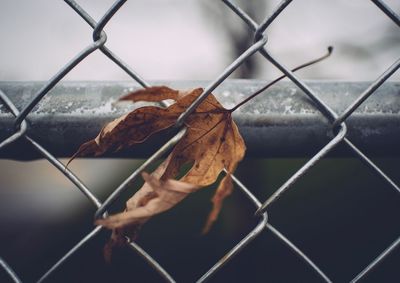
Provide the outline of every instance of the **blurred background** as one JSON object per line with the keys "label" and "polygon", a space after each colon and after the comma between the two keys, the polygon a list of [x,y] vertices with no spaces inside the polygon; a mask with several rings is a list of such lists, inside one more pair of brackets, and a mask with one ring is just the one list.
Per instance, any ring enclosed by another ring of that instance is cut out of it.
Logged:
{"label": "blurred background", "polygon": [[[400,209],[398,195],[358,160],[350,158],[325,158],[269,209],[270,223],[290,239],[336,282],[349,281],[400,235],[398,220]],[[108,36],[107,46],[146,80],[212,80],[252,43],[249,28],[220,1],[149,0],[145,1],[128,1],[104,28]],[[362,0],[347,1],[298,0],[289,5],[273,23],[267,33],[269,51],[286,65],[292,67],[320,56],[330,44],[336,48],[330,59],[298,73],[304,79],[362,81],[373,81],[397,59],[400,53],[400,33],[397,26],[371,2]],[[35,281],[68,250],[91,230],[94,208],[74,186],[45,160],[25,162],[0,159],[0,254],[26,282]],[[210,199],[215,188],[211,186],[192,196],[176,208],[153,219],[142,230],[138,243],[180,282],[191,282],[197,279],[254,227],[258,221],[252,217],[255,209],[238,190],[226,201],[220,218],[208,235],[201,236],[200,231],[211,206]],[[47,81],[67,62],[91,42],[92,29],[63,1],[43,0],[32,1],[2,0],[0,4],[0,81]],[[211,282],[320,282],[313,271],[267,231],[212,278]],[[130,250],[117,251],[111,264],[106,264],[102,257],[102,248],[109,234],[104,231],[75,255],[49,279],[54,282],[157,282],[161,279],[142,259]],[[309,159],[247,159],[240,164],[236,175],[262,201],[269,196]],[[71,168],[102,201],[144,160],[85,160],[75,160]],[[118,81],[131,79],[123,71],[97,50],[70,72],[64,80],[93,81]],[[270,80],[281,74],[257,53],[230,77]],[[400,254],[397,250],[366,278],[365,282],[397,282],[400,277],[398,266]],[[260,23],[280,1],[243,1],[234,1]],[[373,159],[396,183],[400,182],[398,171],[400,159],[389,155]],[[114,1],[100,1],[80,0],[79,4],[98,21]],[[121,211],[126,200],[141,185],[139,180],[114,207],[114,211]],[[395,12],[400,12],[400,1],[385,0]],[[4,274],[0,270],[0,282],[8,282]],[[398,71],[390,79],[399,81],[400,75]]]}

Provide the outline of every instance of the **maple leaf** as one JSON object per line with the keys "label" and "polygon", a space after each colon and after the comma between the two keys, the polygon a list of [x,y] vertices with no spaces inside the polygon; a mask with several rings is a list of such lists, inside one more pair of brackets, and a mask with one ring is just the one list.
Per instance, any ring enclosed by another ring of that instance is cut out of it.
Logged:
{"label": "maple leaf", "polygon": [[[232,192],[233,186],[231,175],[244,156],[246,147],[236,125],[232,119],[232,112],[251,100],[287,75],[282,75],[255,92],[239,103],[232,109],[225,109],[211,93],[190,114],[185,121],[186,130],[184,135],[175,146],[166,160],[150,175],[146,173],[141,174],[146,183],[127,201],[125,211],[96,221],[97,224],[114,230],[111,238],[105,249],[106,260],[110,258],[112,248],[117,245],[125,245],[127,236],[130,240],[135,238],[140,227],[153,216],[174,207],[189,194],[196,191],[200,188],[214,183],[224,169],[227,173],[221,181],[212,199],[213,207],[202,232],[207,233],[217,218],[222,206],[223,200]],[[182,113],[203,93],[203,89],[199,88],[189,91],[181,91],[172,89],[165,86],[147,88],[132,92],[119,100],[158,102],[170,99],[176,102],[166,108],[151,106],[139,108],[105,125],[96,138],[83,144],[73,156],[67,165],[77,156],[97,156],[112,151],[118,151],[143,142],[152,135],[173,126]],[[328,46],[328,52],[323,56],[298,66],[292,70],[293,72],[319,62],[330,56],[333,48]],[[184,164],[191,164],[189,171],[182,177],[176,179]]]}
{"label": "maple leaf", "polygon": [[154,215],[165,211],[174,206],[189,194],[196,191],[200,188],[198,185],[187,183],[171,179],[163,180],[159,179],[165,170],[171,157],[170,155],[151,175],[145,172],[141,173],[145,183],[127,202],[125,211],[108,217],[104,219],[98,219],[95,223],[112,229],[124,227],[133,224],[142,224]]}
{"label": "maple leaf", "polygon": [[[114,230],[112,240],[114,244],[120,241],[122,236],[135,237],[138,228],[151,217],[173,207],[190,193],[215,182],[220,174],[224,169],[228,172],[221,181],[212,200],[213,207],[205,226],[203,232],[207,232],[216,220],[224,198],[230,194],[233,186],[230,174],[236,169],[238,162],[243,159],[246,147],[236,125],[232,119],[231,111],[224,108],[211,93],[188,117],[185,122],[187,129],[186,133],[175,146],[167,159],[151,175],[143,174],[145,183],[126,204],[126,211],[96,221],[97,224]],[[144,142],[149,136],[173,126],[178,118],[204,90],[200,88],[185,92],[175,90],[162,86],[143,89],[124,96],[119,100],[160,102],[169,98],[176,102],[165,108],[153,106],[148,106],[137,109],[105,125],[96,138],[83,144],[72,158],[80,156],[97,156],[107,152],[116,151]],[[177,180],[177,176],[185,164],[191,164],[190,168],[186,174]]]}
{"label": "maple leaf", "polygon": [[[175,122],[179,115],[185,109],[174,103],[174,107],[164,108],[150,106],[137,109],[112,121],[104,126],[96,138],[83,144],[68,162],[69,164],[75,157],[84,156],[98,156],[111,151],[117,151],[145,141],[149,136],[162,130],[171,127]],[[180,92],[164,87],[153,87],[131,93],[119,100],[143,101],[156,102],[168,99],[178,100],[181,97],[185,96],[186,92]],[[199,95],[203,90],[197,89],[192,91]]]}
{"label": "maple leaf", "polygon": [[165,180],[160,180],[160,178],[165,171],[171,157],[170,155],[165,161],[161,163],[151,175],[143,171],[142,176],[145,182],[141,188],[127,201],[125,211],[108,217],[104,219],[98,219],[95,223],[113,230],[110,239],[104,248],[104,255],[107,262],[111,261],[112,252],[115,247],[125,246],[127,239],[131,240],[135,239],[142,225],[154,215],[160,213],[169,209],[185,198],[189,194],[199,189],[199,186],[171,179]]}

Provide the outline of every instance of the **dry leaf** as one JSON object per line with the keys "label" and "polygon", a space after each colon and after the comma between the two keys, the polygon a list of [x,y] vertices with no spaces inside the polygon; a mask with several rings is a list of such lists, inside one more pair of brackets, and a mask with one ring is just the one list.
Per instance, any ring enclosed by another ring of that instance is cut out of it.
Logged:
{"label": "dry leaf", "polygon": [[213,207],[211,212],[210,213],[202,232],[204,234],[208,233],[214,223],[217,219],[222,207],[222,203],[225,198],[230,195],[233,189],[233,185],[231,175],[228,173],[221,181],[212,199]]}
{"label": "dry leaf", "polygon": [[110,216],[104,219],[100,219],[96,221],[96,225],[101,225],[110,229],[120,228],[128,225],[140,223],[141,224],[148,220],[152,216],[168,210],[174,206],[188,195],[200,188],[200,186],[171,179],[163,180],[160,179],[161,174],[163,174],[170,159],[168,156],[168,159],[161,164],[151,176],[145,172],[141,173],[145,183],[126,204],[126,209],[124,212]]}
{"label": "dry leaf", "polygon": [[171,157],[170,155],[164,162],[160,164],[154,172],[150,175],[144,172],[142,175],[145,182],[141,188],[127,201],[125,211],[121,213],[110,216],[104,219],[100,219],[96,221],[97,226],[98,224],[113,230],[111,237],[109,241],[104,248],[105,259],[109,262],[111,259],[113,249],[117,246],[122,246],[126,244],[127,239],[134,240],[137,236],[138,232],[143,224],[153,216],[169,209],[185,198],[189,194],[199,189],[199,186],[182,182],[175,180],[169,179],[165,181],[159,179],[164,172]]}
{"label": "dry leaf", "polygon": [[[152,216],[171,208],[184,198],[188,194],[195,191],[200,187],[206,186],[215,182],[221,172],[225,169],[229,172],[222,180],[213,198],[213,209],[209,216],[204,232],[208,231],[212,224],[216,220],[224,198],[232,192],[232,180],[229,174],[234,172],[239,161],[244,157],[245,145],[236,125],[232,119],[231,112],[223,107],[211,93],[188,117],[185,123],[187,130],[185,135],[176,145],[167,160],[162,163],[152,175],[144,174],[145,184],[127,203],[127,209],[123,212],[97,221],[98,224],[114,230],[113,236],[120,239],[122,235],[132,236],[136,232],[138,227]],[[173,126],[177,119],[203,91],[199,88],[188,92],[182,92],[162,86],[149,88],[130,93],[120,100],[159,102],[166,99],[172,99],[176,102],[167,108],[150,106],[137,109],[111,122],[104,127],[96,138],[82,145],[73,157],[99,155],[112,151],[117,151],[144,141],[153,134]],[[184,164],[192,164],[191,168],[179,181],[174,180]]]}
{"label": "dry leaf", "polygon": [[[83,144],[69,161],[70,163],[75,157],[84,156],[98,156],[108,152],[117,151],[145,141],[149,136],[162,130],[171,127],[184,109],[175,104],[170,107],[166,108],[150,106],[137,109],[111,122],[104,126],[96,138]],[[165,87],[154,87],[138,91],[124,97],[120,100],[147,101],[160,101],[168,99],[179,99],[179,92]],[[200,94],[203,90],[197,89],[192,92]],[[160,96],[156,100],[157,94],[160,90]],[[138,100],[134,99],[137,93]],[[184,97],[185,93],[180,94]]]}

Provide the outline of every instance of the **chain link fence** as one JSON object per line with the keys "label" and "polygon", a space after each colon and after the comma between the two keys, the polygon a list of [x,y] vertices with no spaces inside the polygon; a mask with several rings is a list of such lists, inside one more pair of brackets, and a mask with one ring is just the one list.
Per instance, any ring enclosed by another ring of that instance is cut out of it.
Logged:
{"label": "chain link fence", "polygon": [[[344,145],[352,151],[354,155],[368,166],[373,174],[378,176],[396,191],[400,193],[400,187],[393,181],[355,145],[349,140],[346,121],[362,103],[380,87],[400,66],[400,59],[395,62],[366,89],[341,113],[336,113],[311,89],[309,85],[299,78],[268,51],[268,39],[265,33],[270,25],[290,4],[292,0],[281,1],[264,21],[257,23],[238,6],[228,0],[221,1],[246,24],[253,33],[254,43],[228,66],[219,76],[206,87],[203,93],[176,121],[176,125],[181,127],[179,132],[153,154],[111,193],[104,202],[100,201],[81,180],[45,148],[27,134],[29,127],[26,119],[33,109],[70,71],[95,50],[99,50],[128,74],[135,81],[143,87],[147,87],[151,85],[143,79],[131,68],[106,47],[107,37],[103,29],[108,22],[127,0],[116,1],[104,15],[98,23],[77,3],[72,0],[64,0],[93,29],[93,42],[78,54],[70,61],[43,86],[22,110],[17,109],[8,95],[0,89],[0,97],[3,104],[15,117],[14,122],[15,132],[0,143],[1,151],[7,151],[7,145],[13,144],[20,139],[24,139],[31,144],[35,149],[67,178],[87,197],[96,208],[95,218],[101,217],[129,186],[131,182],[139,176],[142,171],[159,159],[175,145],[182,137],[185,132],[183,125],[185,120],[192,111],[233,72],[251,56],[257,52],[289,78],[310,99],[312,107],[316,108],[329,122],[332,126],[333,138],[271,195],[265,201],[261,201],[237,178],[233,177],[236,186],[249,200],[254,206],[255,216],[259,220],[258,225],[230,250],[206,272],[199,278],[198,282],[207,281],[251,242],[261,234],[268,230],[295,253],[325,282],[333,282],[302,250],[291,242],[279,231],[270,224],[267,211],[270,205],[276,201],[283,193],[290,193],[290,189],[298,180],[331,151],[339,145]],[[74,254],[90,241],[101,231],[103,227],[96,227],[65,254],[37,281],[44,282],[69,259],[73,260]],[[139,255],[166,281],[175,283],[175,280],[165,268],[135,242],[131,241],[127,245]],[[400,236],[350,281],[357,282],[364,278],[375,267],[400,245]],[[378,0],[370,0],[398,26],[400,27],[400,16],[382,1]],[[0,258],[0,264],[15,282],[21,282],[20,278],[5,261]]]}

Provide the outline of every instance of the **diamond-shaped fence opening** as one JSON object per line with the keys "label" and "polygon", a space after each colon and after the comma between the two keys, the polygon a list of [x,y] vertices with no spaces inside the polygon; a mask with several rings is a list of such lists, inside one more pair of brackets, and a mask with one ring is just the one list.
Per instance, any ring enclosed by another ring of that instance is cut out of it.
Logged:
{"label": "diamond-shaped fence opening", "polygon": [[[130,76],[134,82],[123,85],[102,83],[93,83],[91,90],[101,94],[101,99],[114,97],[127,90],[151,86],[106,46],[107,36],[103,30],[109,21],[123,6],[126,0],[116,1],[97,23],[78,3],[72,0],[65,0],[67,4],[85,21],[93,28],[93,42],[79,53],[44,84],[0,82],[1,116],[2,122],[1,133],[4,138],[0,143],[1,157],[14,157],[29,156],[45,159],[69,180],[90,202],[95,210],[94,217],[99,218],[110,210],[115,202],[123,202],[127,190],[143,171],[150,167],[167,153],[183,136],[186,131],[184,121],[211,92],[215,92],[223,103],[231,104],[236,101],[235,94],[249,94],[263,84],[259,81],[233,81],[227,80],[231,74],[252,56],[258,54],[265,58],[265,64],[271,64],[288,77],[290,81],[277,85],[261,99],[257,97],[257,103],[246,105],[235,117],[248,143],[250,153],[254,156],[264,156],[275,152],[287,156],[305,153],[311,157],[297,162],[290,173],[264,190],[248,187],[233,175],[237,194],[242,206],[248,206],[247,212],[255,218],[248,231],[242,231],[241,237],[230,237],[230,246],[222,251],[218,250],[217,259],[207,263],[208,269],[189,267],[191,260],[180,262],[179,268],[168,268],[174,260],[174,254],[163,255],[162,260],[151,257],[155,249],[130,240],[126,245],[137,254],[132,261],[146,263],[153,277],[149,280],[179,281],[186,268],[197,273],[189,278],[201,282],[211,279],[228,280],[248,278],[265,282],[274,277],[274,265],[278,264],[285,273],[306,273],[305,277],[299,281],[322,281],[329,282],[340,280],[355,282],[365,279],[379,263],[391,260],[390,256],[400,244],[398,235],[385,245],[370,244],[374,249],[384,247],[373,256],[353,265],[340,258],[329,260],[310,246],[304,238],[296,237],[290,229],[299,225],[293,217],[281,224],[288,236],[279,229],[279,219],[286,219],[273,214],[278,211],[284,215],[288,204],[279,210],[280,202],[287,202],[294,207],[294,202],[301,202],[301,190],[305,190],[303,181],[307,178],[316,183],[316,191],[329,190],[330,185],[312,173],[326,161],[325,157],[332,153],[345,154],[364,163],[381,189],[358,194],[369,194],[380,203],[375,209],[397,213],[399,185],[368,157],[368,152],[388,155],[388,150],[398,154],[399,130],[399,84],[386,81],[400,68],[400,60],[396,61],[371,83],[317,82],[306,82],[285,66],[268,48],[268,28],[293,1],[282,0],[262,22],[258,23],[242,10],[240,6],[229,0],[222,1],[228,9],[246,24],[254,41],[211,82],[169,83],[175,85],[189,87],[204,85],[204,91],[176,121],[177,133],[157,148],[144,148],[145,155],[150,156],[123,180],[101,201],[95,193],[79,179],[79,172],[73,172],[55,157],[69,155],[80,144],[69,137],[82,133],[80,139],[90,138],[104,122],[118,116],[124,109],[95,113],[105,101],[72,97],[89,91],[86,84],[60,82],[67,74],[96,50],[100,51]],[[87,234],[67,251],[40,276],[38,282],[52,281],[63,268],[76,273],[72,278],[79,281],[82,266],[74,266],[73,262],[94,242],[100,251],[99,238],[104,237],[101,226],[86,229]],[[371,0],[396,26],[400,26],[400,16],[381,0]],[[0,259],[0,263],[7,278],[16,282],[25,277],[24,273],[15,272],[6,259]],[[130,265],[128,256],[124,261],[113,263],[114,272],[120,273],[129,268],[134,275],[135,264]],[[371,229],[383,234],[394,233],[399,230],[384,231],[387,226],[370,223]],[[80,116],[68,109],[69,105],[78,104],[83,102]],[[271,244],[272,238],[260,239],[269,234],[282,244],[280,249]],[[342,180],[356,186],[357,174]],[[205,253],[214,254],[212,235]],[[318,229],[312,229],[312,220],[304,227],[314,230],[313,237],[318,237]],[[379,194],[385,194],[392,200],[382,204]],[[238,221],[244,221],[241,208],[237,205]],[[346,206],[344,202],[337,204],[338,216]],[[251,168],[241,172],[241,179],[246,179],[246,173],[251,176]],[[329,168],[329,177],[335,176],[339,170]],[[297,216],[312,218],[301,209]],[[84,275],[85,280],[95,279],[96,274]],[[257,243],[258,254],[252,257],[251,252]],[[42,113],[52,113],[56,115],[50,120]],[[298,261],[293,255],[297,255],[300,260],[295,267],[290,263]],[[354,203],[355,215],[361,203]],[[268,168],[280,175],[283,170]],[[190,257],[209,257],[193,253]],[[267,176],[252,176],[262,181]],[[351,253],[356,253],[361,248],[357,245]],[[344,261],[346,266],[335,268],[327,265],[340,266]],[[323,214],[324,208],[320,205],[315,205]],[[333,217],[332,209],[324,216]],[[326,219],[327,224],[333,223],[336,219]],[[61,106],[67,108],[65,113],[60,113]],[[395,227],[397,216],[391,215]],[[116,278],[100,278],[107,282]],[[246,264],[242,272],[247,274],[241,274],[240,266]],[[160,239],[164,246],[172,245]],[[314,239],[315,245],[324,241]],[[343,274],[334,274],[339,270],[343,270]],[[267,119],[260,112],[268,113]],[[263,182],[256,187],[264,188]],[[239,263],[241,257],[247,259]],[[31,255],[18,255],[22,258]],[[56,95],[70,92],[64,96]],[[338,238],[345,238],[342,233]],[[348,224],[355,228],[360,226]]]}

